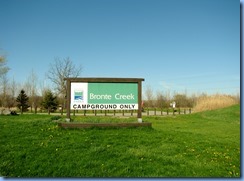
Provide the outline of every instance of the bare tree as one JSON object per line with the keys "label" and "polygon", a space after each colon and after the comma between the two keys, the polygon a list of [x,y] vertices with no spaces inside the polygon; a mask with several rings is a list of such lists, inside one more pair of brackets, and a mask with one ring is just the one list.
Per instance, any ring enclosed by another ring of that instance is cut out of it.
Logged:
{"label": "bare tree", "polygon": [[1,107],[7,107],[8,93],[8,79],[6,75],[7,74],[5,74],[1,76],[1,81],[0,79],[1,85],[1,90],[0,97]]}
{"label": "bare tree", "polygon": [[189,97],[185,94],[176,94],[174,95],[174,99],[175,101],[177,106],[180,107],[193,107],[194,105],[195,100],[196,102],[196,97],[193,96],[193,95],[190,97]]}
{"label": "bare tree", "polygon": [[151,86],[148,85],[146,88],[145,92],[146,102],[145,100],[146,105],[144,106],[149,107],[153,107],[154,106],[153,101],[154,103],[154,98],[153,91],[151,87]]}
{"label": "bare tree", "polygon": [[7,90],[8,88],[7,89],[8,84],[7,71],[8,73],[9,69],[6,65],[6,61],[7,62],[5,57],[1,55],[0,56],[0,99],[1,107],[6,107],[7,105],[7,99],[8,95],[7,94]]}
{"label": "bare tree", "polygon": [[6,75],[9,70],[9,69],[6,65],[7,62],[5,57],[1,55],[0,56],[0,76],[2,79],[2,76]]}
{"label": "bare tree", "polygon": [[156,95],[156,100],[155,104],[156,102],[156,107],[160,108],[164,108],[162,107],[166,108],[168,103],[166,96],[164,96],[162,92],[158,91]]}
{"label": "bare tree", "polygon": [[9,94],[9,100],[7,102],[7,106],[10,108],[15,106],[16,104],[16,96],[17,98],[16,92],[18,92],[18,86],[14,78],[13,78],[11,82],[9,84],[9,92],[8,90]]}
{"label": "bare tree", "polygon": [[31,72],[31,73],[27,79],[26,84],[25,82],[25,87],[26,93],[29,97],[29,102],[31,110],[31,113],[33,108],[35,109],[35,113],[36,112],[39,101],[40,102],[38,97],[37,88],[38,78],[33,69]]}
{"label": "bare tree", "polygon": [[64,78],[73,77],[78,77],[80,74],[82,70],[82,66],[73,64],[73,63],[69,57],[63,59],[57,58],[55,58],[54,63],[50,65],[49,72],[48,70],[47,76],[54,84],[56,89],[59,96],[64,100],[66,93],[66,83],[64,79]]}

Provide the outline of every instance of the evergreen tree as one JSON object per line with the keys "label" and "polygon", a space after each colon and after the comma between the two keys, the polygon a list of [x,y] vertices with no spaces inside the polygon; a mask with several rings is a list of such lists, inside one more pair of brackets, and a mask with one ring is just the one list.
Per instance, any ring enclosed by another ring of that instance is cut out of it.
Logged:
{"label": "evergreen tree", "polygon": [[29,108],[28,101],[29,99],[27,95],[26,95],[24,90],[22,89],[16,100],[17,104],[17,106],[20,110],[22,115],[24,111],[25,112],[28,111],[28,106]]}
{"label": "evergreen tree", "polygon": [[47,111],[48,109],[48,114],[50,114],[51,110],[52,112],[57,110],[58,102],[57,97],[53,95],[54,94],[50,91],[52,90],[48,90],[44,93],[43,102],[42,100],[42,105]]}

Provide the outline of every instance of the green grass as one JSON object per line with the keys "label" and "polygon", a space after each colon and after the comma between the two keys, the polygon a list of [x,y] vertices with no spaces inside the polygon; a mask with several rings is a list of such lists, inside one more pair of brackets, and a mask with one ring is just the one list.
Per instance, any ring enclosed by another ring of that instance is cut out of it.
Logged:
{"label": "green grass", "polygon": [[[143,117],[144,121],[153,123],[153,128],[102,128],[80,129],[63,129],[58,127],[56,123],[51,121],[52,116],[40,115],[0,116],[0,175],[8,177],[240,177],[240,106],[236,105],[228,108],[187,115],[182,115],[155,117]],[[87,122],[96,118],[95,122],[114,121],[136,121],[136,118],[123,119],[107,117],[81,117],[76,121]]]}

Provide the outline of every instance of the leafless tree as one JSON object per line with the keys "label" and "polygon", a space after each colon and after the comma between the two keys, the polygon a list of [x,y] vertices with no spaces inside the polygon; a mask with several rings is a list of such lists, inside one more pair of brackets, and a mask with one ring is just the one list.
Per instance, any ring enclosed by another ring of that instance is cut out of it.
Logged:
{"label": "leafless tree", "polygon": [[145,93],[146,100],[145,103],[146,105],[144,106],[149,107],[153,107],[154,105],[154,98],[153,91],[150,85],[149,84],[146,88]]}
{"label": "leafless tree", "polygon": [[2,78],[2,76],[6,75],[9,70],[9,69],[6,65],[7,62],[5,57],[1,55],[0,56],[0,78]]}
{"label": "leafless tree", "polygon": [[7,103],[7,107],[8,107],[10,108],[15,106],[16,102],[17,93],[19,90],[18,91],[18,86],[14,78],[13,78],[11,82],[9,84],[9,92],[8,90],[9,94]]}
{"label": "leafless tree", "polygon": [[8,79],[5,73],[4,75],[2,75],[0,80],[1,84],[1,90],[0,97],[1,107],[7,107],[7,102],[8,94],[7,89],[8,91]]}
{"label": "leafless tree", "polygon": [[156,95],[156,107],[161,108],[165,107],[163,108],[169,107],[167,105],[169,104],[167,100],[166,95],[165,97],[161,91],[158,91]]}
{"label": "leafless tree", "polygon": [[8,82],[7,73],[9,70],[10,69],[6,66],[6,62],[7,62],[5,57],[1,55],[0,56],[0,99],[1,107],[7,107],[7,90]]}
{"label": "leafless tree", "polygon": [[175,94],[174,96],[174,100],[176,103],[177,107],[193,107],[194,103],[196,98],[193,96],[189,97],[185,94]]}
{"label": "leafless tree", "polygon": [[35,70],[32,70],[28,78],[27,77],[27,81],[25,83],[25,87],[24,85],[26,92],[26,93],[29,97],[29,102],[31,110],[31,113],[33,108],[35,109],[35,113],[36,112],[38,105],[39,101],[40,102],[38,98],[37,88],[38,78],[35,72],[33,71]]}
{"label": "leafless tree", "polygon": [[76,65],[71,61],[72,60],[68,57],[63,59],[57,58],[55,58],[54,62],[51,64],[49,70],[47,74],[48,80],[49,78],[54,85],[57,91],[58,96],[64,99],[66,94],[66,83],[64,79],[64,78],[73,77],[78,77],[80,74],[82,70],[82,66],[80,65]]}

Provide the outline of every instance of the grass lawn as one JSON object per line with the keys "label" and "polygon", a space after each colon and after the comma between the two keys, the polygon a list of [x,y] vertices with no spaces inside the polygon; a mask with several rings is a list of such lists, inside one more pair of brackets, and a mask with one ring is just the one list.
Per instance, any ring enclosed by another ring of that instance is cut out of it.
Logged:
{"label": "grass lawn", "polygon": [[[6,177],[240,177],[240,106],[237,105],[226,108],[217,110],[185,115],[149,117],[143,117],[143,121],[148,122],[152,122],[152,128],[100,128],[78,129],[67,129],[59,128],[55,122],[51,121],[52,116],[40,115],[0,116],[0,175]],[[96,122],[117,121],[136,121],[136,118],[87,117],[76,118],[77,121],[86,122],[92,121]]]}

